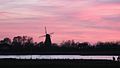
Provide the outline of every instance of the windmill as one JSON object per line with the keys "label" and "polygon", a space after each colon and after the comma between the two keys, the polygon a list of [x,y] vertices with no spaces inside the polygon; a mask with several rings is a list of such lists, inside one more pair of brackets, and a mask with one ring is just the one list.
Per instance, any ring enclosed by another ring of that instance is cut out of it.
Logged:
{"label": "windmill", "polygon": [[44,44],[49,47],[49,45],[50,47],[52,43],[51,40],[51,35],[55,33],[54,32],[50,33],[47,32],[47,28],[45,26],[45,35],[38,37],[40,38],[41,37],[45,37],[45,41]]}

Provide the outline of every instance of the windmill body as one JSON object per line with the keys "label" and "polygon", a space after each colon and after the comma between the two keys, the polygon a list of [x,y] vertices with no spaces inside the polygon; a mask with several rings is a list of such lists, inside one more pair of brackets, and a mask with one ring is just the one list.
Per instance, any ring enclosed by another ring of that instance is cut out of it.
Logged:
{"label": "windmill body", "polygon": [[50,47],[52,43],[51,42],[51,38],[49,34],[46,34],[45,43],[45,45],[49,47],[49,45]]}

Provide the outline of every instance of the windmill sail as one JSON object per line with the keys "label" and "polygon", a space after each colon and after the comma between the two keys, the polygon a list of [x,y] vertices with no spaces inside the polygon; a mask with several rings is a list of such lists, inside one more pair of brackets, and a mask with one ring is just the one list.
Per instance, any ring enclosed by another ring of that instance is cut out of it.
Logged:
{"label": "windmill sail", "polygon": [[45,34],[47,34],[47,30],[45,26]]}

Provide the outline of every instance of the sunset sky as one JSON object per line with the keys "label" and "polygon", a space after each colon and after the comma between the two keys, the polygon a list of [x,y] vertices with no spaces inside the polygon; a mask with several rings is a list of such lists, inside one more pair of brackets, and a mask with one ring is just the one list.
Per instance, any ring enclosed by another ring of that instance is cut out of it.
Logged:
{"label": "sunset sky", "polygon": [[40,41],[44,41],[44,36],[43,38],[39,38],[39,36],[44,35],[44,26],[48,26],[47,27],[49,33],[54,32],[55,32],[52,36],[52,41],[58,43],[62,42],[64,40],[69,40],[82,41],[80,42],[86,41],[90,42],[105,41],[113,41],[120,40],[120,0],[0,0],[0,39],[2,39],[6,37],[10,37],[11,39],[15,36],[21,35],[19,36],[21,36],[25,35],[33,37],[35,42],[36,41],[38,42]]}

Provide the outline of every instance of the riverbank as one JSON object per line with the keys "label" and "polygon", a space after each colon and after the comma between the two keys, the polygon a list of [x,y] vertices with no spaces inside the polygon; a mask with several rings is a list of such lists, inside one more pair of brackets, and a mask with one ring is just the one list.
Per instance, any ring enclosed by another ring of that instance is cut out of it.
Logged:
{"label": "riverbank", "polygon": [[47,68],[54,67],[59,68],[63,68],[67,67],[71,68],[75,67],[73,68],[87,67],[91,68],[89,67],[95,67],[95,68],[100,66],[101,67],[118,67],[119,66],[120,68],[120,62],[116,61],[108,60],[86,60],[78,59],[80,60],[76,59],[42,59],[38,60],[37,58],[37,60],[33,59],[35,60],[31,59],[33,60],[29,59],[18,59],[20,60],[16,59],[0,59],[0,66],[4,67],[15,68],[23,68],[24,67],[29,68],[33,67],[34,68],[46,67]]}
{"label": "riverbank", "polygon": [[120,52],[0,52],[0,55],[110,55],[119,56],[120,54]]}

